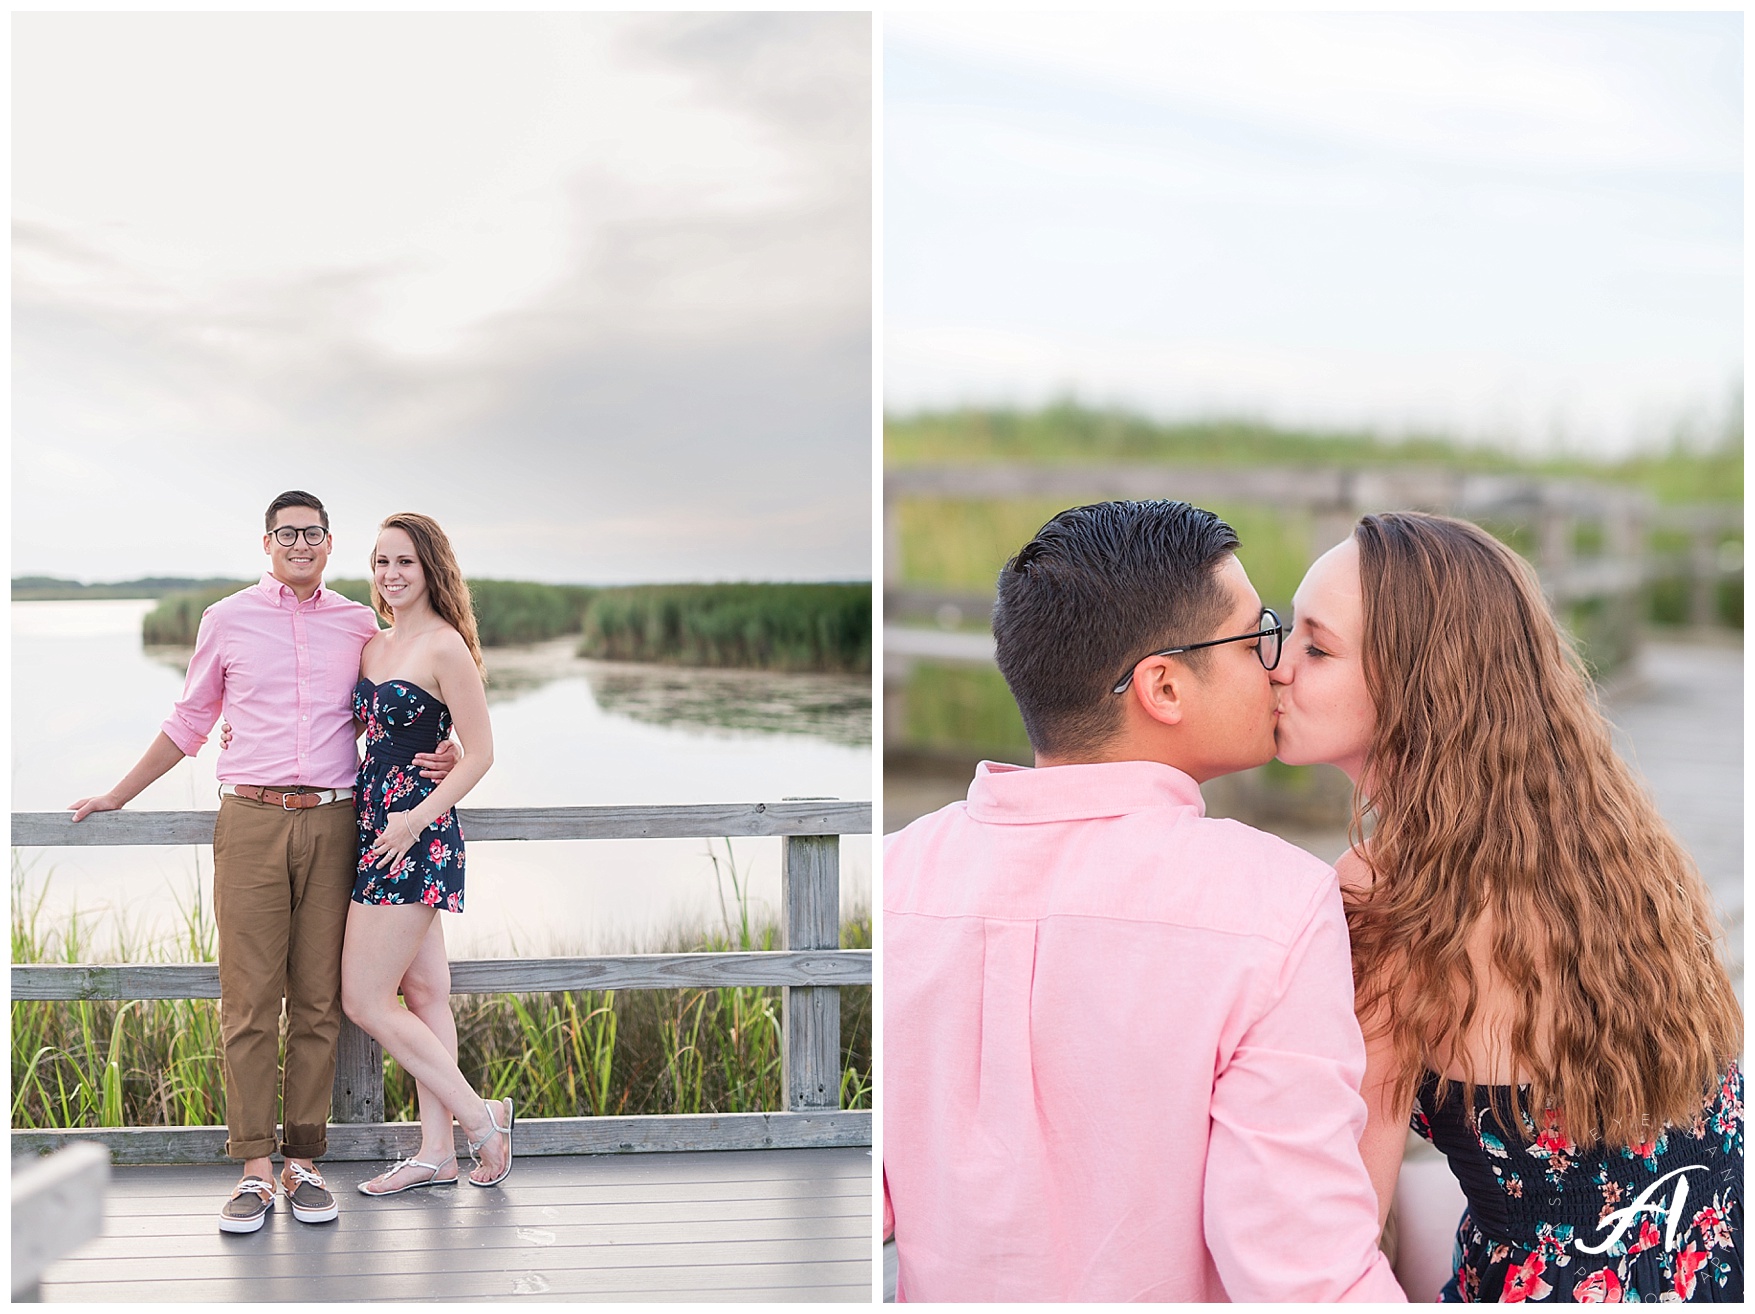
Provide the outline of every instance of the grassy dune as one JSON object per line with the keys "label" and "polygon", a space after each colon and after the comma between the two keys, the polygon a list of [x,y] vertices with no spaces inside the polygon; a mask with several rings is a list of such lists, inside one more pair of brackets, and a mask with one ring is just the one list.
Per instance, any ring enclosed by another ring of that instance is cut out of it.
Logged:
{"label": "grassy dune", "polygon": [[[1532,461],[1430,435],[1395,443],[1371,434],[1301,432],[1243,423],[1163,424],[1135,416],[1065,404],[1028,412],[965,410],[887,418],[884,457],[891,467],[998,462],[1065,464],[1283,465],[1327,468],[1415,464],[1480,471],[1582,477],[1643,487],[1661,504],[1741,501],[1744,456],[1739,432],[1706,449],[1683,447],[1614,462],[1592,462],[1572,457]],[[1063,504],[1039,498],[1002,501],[908,498],[899,505],[903,582],[914,587],[988,593],[1003,564]],[[1029,760],[1024,727],[997,671],[920,661],[914,664],[903,704],[905,741],[918,749]],[[1237,529],[1251,578],[1265,602],[1288,616],[1291,596],[1310,561],[1311,528],[1306,513],[1262,504],[1213,504],[1209,507]],[[1596,602],[1570,607],[1562,618],[1577,637],[1587,662],[1606,668],[1616,666],[1627,620]],[[1657,580],[1646,598],[1645,621],[1658,626],[1683,622],[1687,591],[1680,580]],[[1718,598],[1720,619],[1739,629],[1742,623],[1741,577],[1723,583]],[[1485,527],[1526,556],[1536,547],[1526,526],[1487,523]],[[1653,549],[1673,551],[1685,546],[1685,537],[1653,534]],[[966,623],[985,627],[985,616],[971,616]]]}
{"label": "grassy dune", "polygon": [[1524,458],[1500,449],[1464,444],[1444,434],[1414,434],[1398,440],[1367,432],[1293,430],[1246,422],[1165,423],[1130,414],[1066,402],[1031,411],[969,409],[886,417],[884,454],[887,466],[1002,461],[1057,463],[1151,463],[1209,465],[1303,465],[1346,468],[1416,464],[1489,472],[1571,475],[1636,485],[1650,490],[1660,503],[1737,502],[1742,500],[1744,456],[1741,426],[1704,443],[1676,441],[1667,449],[1614,460],[1593,460],[1575,455]]}

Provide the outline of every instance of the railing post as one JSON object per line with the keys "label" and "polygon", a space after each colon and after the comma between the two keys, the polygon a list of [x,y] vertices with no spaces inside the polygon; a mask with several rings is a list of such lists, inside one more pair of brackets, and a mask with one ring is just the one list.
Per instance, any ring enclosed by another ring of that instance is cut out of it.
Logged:
{"label": "railing post", "polygon": [[71,1250],[103,1233],[104,1201],[110,1178],[110,1156],[100,1145],[73,1144],[35,1163],[14,1159],[11,1186],[11,1299],[16,1303],[40,1303],[39,1280],[44,1269]]}
{"label": "railing post", "polygon": [[1718,585],[1717,550],[1718,524],[1709,520],[1695,526],[1691,535],[1689,558],[1689,595],[1688,624],[1703,628],[1713,626],[1717,621],[1717,603]]}
{"label": "railing post", "polygon": [[332,1094],[331,1120],[338,1123],[376,1123],[384,1121],[384,1093],[382,1049],[377,1041],[365,1033],[349,1019],[344,1017],[337,1047],[337,1062]]}
{"label": "railing post", "polygon": [[[840,1108],[840,1003],[838,987],[782,987],[784,1101],[787,1112]],[[785,949],[839,949],[839,836],[788,836],[782,838],[782,933]]]}

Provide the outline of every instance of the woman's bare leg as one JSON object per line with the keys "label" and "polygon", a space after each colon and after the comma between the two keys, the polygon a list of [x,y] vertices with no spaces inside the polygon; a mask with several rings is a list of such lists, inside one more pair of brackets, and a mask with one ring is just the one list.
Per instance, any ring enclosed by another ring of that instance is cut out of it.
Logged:
{"label": "woman's bare leg", "polygon": [[[456,1027],[450,1004],[450,976],[440,917],[436,916],[399,985],[406,1009],[424,1022],[446,1048],[454,1062],[457,1055]],[[392,1169],[374,1179],[374,1191],[385,1194],[412,1184],[454,1181],[460,1172],[456,1164],[452,1112],[426,1084],[416,1081],[422,1135],[421,1144],[413,1158],[421,1163],[436,1166],[436,1170],[411,1166]]]}
{"label": "woman's bare leg", "polygon": [[428,1024],[397,1000],[399,987],[426,941],[437,911],[423,905],[370,905],[354,903],[350,908],[343,954],[343,1007],[348,1017],[377,1039],[402,1067],[463,1125],[470,1139],[485,1141],[481,1149],[482,1168],[473,1175],[485,1180],[497,1176],[507,1163],[509,1148],[506,1138],[492,1134],[492,1121],[485,1105],[460,1072],[455,1059],[453,1030],[449,1047]]}
{"label": "woman's bare leg", "polygon": [[[457,1060],[457,1030],[451,1005],[449,965],[442,930],[443,919],[435,914],[430,928],[401,982],[401,993],[407,1010],[423,1021],[444,1046],[453,1063]],[[423,1141],[417,1157],[426,1163],[442,1163],[454,1153],[453,1112],[428,1086],[416,1081]],[[448,1180],[456,1171],[448,1167],[436,1176]]]}

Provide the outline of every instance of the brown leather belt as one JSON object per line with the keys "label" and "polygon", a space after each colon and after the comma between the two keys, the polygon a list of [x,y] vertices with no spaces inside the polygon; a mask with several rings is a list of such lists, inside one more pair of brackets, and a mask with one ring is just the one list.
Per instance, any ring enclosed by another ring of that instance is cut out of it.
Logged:
{"label": "brown leather belt", "polygon": [[351,798],[352,788],[317,790],[295,790],[282,791],[262,786],[227,784],[222,789],[222,794],[228,792],[239,797],[288,810],[308,809]]}

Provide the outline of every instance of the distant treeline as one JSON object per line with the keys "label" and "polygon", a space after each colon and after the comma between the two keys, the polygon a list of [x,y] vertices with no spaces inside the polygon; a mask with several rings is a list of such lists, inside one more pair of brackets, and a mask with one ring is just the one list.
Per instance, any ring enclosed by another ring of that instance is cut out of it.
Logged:
{"label": "distant treeline", "polygon": [[605,659],[673,663],[685,665],[863,673],[871,670],[872,598],[870,583],[790,584],[648,585],[599,590],[586,609],[580,655]]}
{"label": "distant treeline", "polygon": [[[801,671],[868,672],[871,664],[871,584],[705,584],[597,588],[586,586],[482,579],[470,581],[472,601],[484,647],[533,642],[583,632],[580,655],[618,660]],[[236,581],[167,596],[143,620],[143,640],[150,644],[193,646],[202,613],[214,602],[244,586]],[[333,580],[327,584],[342,596],[369,603],[369,582],[362,580]]]}
{"label": "distant treeline", "polygon": [[75,580],[44,576],[13,577],[11,584],[12,600],[31,600],[143,599],[164,597],[172,593],[202,590],[214,591],[218,597],[242,587],[247,582],[216,577],[198,578],[176,577],[148,577],[136,580],[103,584],[85,584]]}

